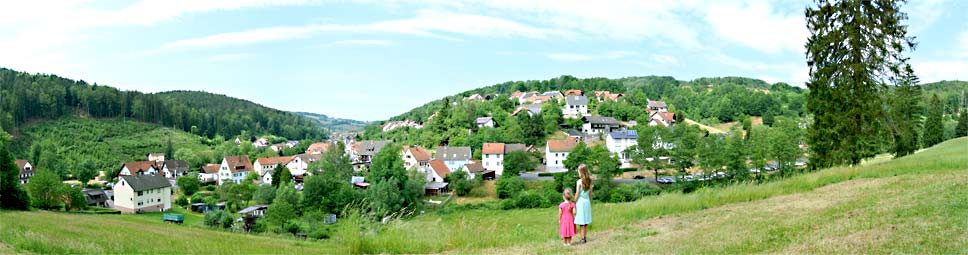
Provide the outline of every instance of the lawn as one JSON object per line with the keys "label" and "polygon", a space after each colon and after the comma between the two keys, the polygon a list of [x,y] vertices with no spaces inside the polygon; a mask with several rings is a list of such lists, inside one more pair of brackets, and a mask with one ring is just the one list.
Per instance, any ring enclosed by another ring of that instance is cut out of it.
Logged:
{"label": "lawn", "polygon": [[[359,227],[350,220],[344,220],[335,240],[308,242],[272,236],[255,236],[208,230],[190,222],[182,226],[162,224],[156,215],[79,215],[43,212],[1,212],[0,220],[0,249],[44,253],[180,253],[205,250],[220,253],[325,253],[355,252],[360,253],[561,253],[576,249],[596,253],[915,253],[966,253],[968,200],[968,138],[961,138],[901,159],[876,162],[857,167],[839,167],[800,175],[764,184],[738,184],[721,188],[705,188],[689,194],[668,193],[629,203],[592,205],[595,218],[589,245],[563,248],[557,238],[557,212],[555,208],[518,210],[475,209],[429,213],[409,220],[393,221],[387,224],[364,224]],[[118,241],[126,237],[147,240],[136,245]]]}

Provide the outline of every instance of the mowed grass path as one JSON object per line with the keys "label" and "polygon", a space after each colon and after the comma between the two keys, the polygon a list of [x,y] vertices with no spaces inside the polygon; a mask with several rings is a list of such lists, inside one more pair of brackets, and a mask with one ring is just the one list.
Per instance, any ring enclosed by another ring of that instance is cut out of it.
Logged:
{"label": "mowed grass path", "polygon": [[[823,245],[838,235],[880,226],[875,223],[900,219],[899,213],[923,212],[924,217],[914,214],[894,227],[931,226],[940,227],[942,223],[917,223],[948,215],[963,220],[965,215],[954,213],[962,204],[941,198],[905,197],[898,194],[915,193],[948,197],[963,196],[964,186],[968,163],[968,137],[943,143],[927,150],[901,159],[875,163],[857,167],[837,167],[764,184],[739,184],[721,188],[707,188],[688,194],[670,193],[621,204],[593,204],[592,244],[566,249],[558,244],[556,208],[520,210],[468,210],[447,214],[433,213],[402,221],[394,221],[386,225],[367,226],[360,231],[342,231],[332,240],[316,242],[300,242],[290,239],[243,235],[184,226],[169,226],[144,217],[91,216],[36,212],[0,212],[0,241],[18,251],[46,253],[239,253],[247,254],[342,253],[557,253],[582,248],[594,253],[735,253],[739,252],[820,253],[865,253],[873,251],[964,253],[963,235],[965,224],[952,224],[953,231],[929,235],[925,232],[896,232],[900,234],[922,235],[895,242],[909,242],[900,247],[851,246],[841,243],[825,250]],[[782,210],[778,213],[756,206],[788,202],[777,209],[811,206],[810,202],[801,203],[790,197],[799,195],[820,202],[833,194],[843,194],[842,200],[796,210]],[[910,209],[880,212],[874,199],[895,199],[890,202],[915,206]],[[849,210],[855,218],[868,219],[855,225],[823,222],[841,220]],[[687,225],[660,225],[670,216]],[[938,190],[926,188],[946,180],[953,180]],[[904,187],[924,188],[920,190],[903,190]],[[689,226],[705,226],[709,229],[695,228],[689,230]],[[151,240],[133,244],[128,240]],[[745,211],[752,213],[722,216]],[[878,181],[872,185],[864,181]]]}

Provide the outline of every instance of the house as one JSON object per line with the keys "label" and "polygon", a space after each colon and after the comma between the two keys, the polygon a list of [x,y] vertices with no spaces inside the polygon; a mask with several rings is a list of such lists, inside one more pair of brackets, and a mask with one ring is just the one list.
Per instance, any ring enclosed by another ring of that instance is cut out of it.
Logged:
{"label": "house", "polygon": [[441,146],[437,148],[436,159],[443,161],[447,167],[451,172],[460,170],[461,168],[471,160],[472,155],[472,151],[470,147],[455,147]]}
{"label": "house", "polygon": [[485,180],[492,180],[496,178],[496,171],[492,170],[485,169],[483,165],[480,161],[473,160],[464,166],[461,170],[467,172],[470,179],[475,179],[479,174]]}
{"label": "house", "polygon": [[588,115],[588,102],[587,97],[581,96],[575,96],[567,96],[565,101],[566,103],[562,111],[565,118],[579,118]]}
{"label": "house", "polygon": [[29,179],[30,178],[35,174],[35,170],[33,166],[26,160],[21,160],[17,159],[19,160],[15,160],[15,162],[18,166],[20,170],[19,169],[19,174],[20,184],[24,184],[28,183]]}
{"label": "house", "polygon": [[668,111],[667,105],[666,102],[662,101],[656,101],[648,100],[647,107],[648,110],[654,112],[664,112]]}
{"label": "house", "polygon": [[82,192],[85,196],[86,201],[88,206],[111,208],[108,202],[110,199],[103,189],[83,189]]}
{"label": "house", "polygon": [[530,98],[536,97],[542,95],[536,91],[532,91],[530,92],[526,92],[521,95],[518,99],[518,101],[520,104],[524,104],[526,102],[532,102],[528,100],[535,100],[537,99],[532,99]]}
{"label": "house", "polygon": [[243,209],[238,212],[238,214],[242,215],[243,217],[250,216],[250,215],[254,217],[264,217],[265,215],[266,209],[269,207],[266,205],[253,205],[255,206],[250,206]]}
{"label": "house", "polygon": [[425,185],[425,195],[430,196],[434,196],[443,194],[447,192],[448,190],[448,183],[446,182],[430,182]]}
{"label": "house", "polygon": [[512,100],[516,100],[521,98],[524,94],[524,92],[519,91],[515,91],[511,93],[509,98]]}
{"label": "house", "polygon": [[383,139],[382,141],[366,141],[356,142],[351,145],[350,152],[350,157],[353,161],[354,164],[363,164],[368,166],[371,161],[373,156],[379,152],[385,146],[391,142]]}
{"label": "house", "polygon": [[515,116],[521,112],[524,111],[528,113],[531,116],[540,115],[543,104],[525,104],[519,106],[513,111],[511,115]]}
{"label": "house", "polygon": [[243,155],[239,156],[225,156],[219,168],[217,181],[218,185],[222,185],[224,182],[231,181],[240,184],[245,179],[249,173],[254,171],[254,168],[248,156]]}
{"label": "house", "polygon": [[485,99],[486,98],[482,96],[479,94],[474,94],[470,96],[469,96],[464,99],[466,101],[484,101]]}
{"label": "house", "polygon": [[618,101],[618,99],[624,95],[620,93],[612,93],[609,91],[594,91],[595,96],[597,101],[599,102],[612,101]]}
{"label": "house", "polygon": [[429,171],[427,178],[428,182],[444,182],[445,177],[453,171],[449,168],[448,168],[444,161],[438,159],[430,161],[430,166],[432,171]]}
{"label": "house", "polygon": [[256,141],[252,143],[253,146],[257,148],[262,148],[267,147],[269,146],[269,142],[268,138],[263,137],[256,140]]}
{"label": "house", "polygon": [[637,141],[638,135],[636,130],[623,130],[621,131],[614,131],[609,133],[606,137],[606,146],[610,153],[617,154],[622,165],[622,167],[629,167],[631,163],[631,159],[630,154],[627,150],[631,147],[637,145]]}
{"label": "house", "polygon": [[495,171],[496,175],[503,175],[503,164],[504,156],[512,151],[521,150],[522,152],[526,148],[524,144],[515,144],[493,143],[485,143],[482,147],[482,159],[483,167],[488,170]]}
{"label": "house", "polygon": [[545,156],[546,172],[563,172],[567,171],[564,166],[564,160],[566,160],[570,152],[574,149],[578,142],[573,139],[566,139],[562,140],[548,140],[546,145]]}
{"label": "house", "polygon": [[124,213],[157,212],[170,210],[171,205],[172,186],[168,179],[159,175],[128,175],[120,177],[118,182],[114,186],[114,203],[113,208]]}
{"label": "house", "polygon": [[492,117],[481,117],[476,119],[476,124],[478,128],[488,127],[492,128],[495,127],[495,123]]}
{"label": "house", "polygon": [[278,152],[283,150],[288,147],[287,146],[285,143],[278,143],[270,146],[270,149],[276,152]]}
{"label": "house", "polygon": [[572,89],[574,90],[567,90],[564,94],[564,96],[582,96],[583,94],[584,93],[580,90],[576,90]]}
{"label": "house", "polygon": [[218,172],[220,168],[220,164],[208,164],[201,167],[199,171],[199,181],[204,183],[207,182],[217,181],[218,177]]}
{"label": "house", "polygon": [[302,176],[306,174],[308,169],[308,165],[321,159],[323,154],[297,154],[292,157],[285,166],[289,169],[291,175],[296,176]]}
{"label": "house", "polygon": [[402,160],[403,159],[405,168],[409,170],[412,169],[419,171],[417,172],[426,173],[427,168],[429,170],[431,157],[429,152],[423,148],[418,146],[403,146],[401,153]]}
{"label": "house", "polygon": [[147,155],[147,159],[148,161],[157,162],[165,161],[165,154],[163,153],[152,153]]}
{"label": "house", "polygon": [[183,160],[165,160],[162,164],[162,171],[166,178],[173,179],[180,176],[186,175],[189,171],[189,167],[187,162]]}
{"label": "house", "polygon": [[560,100],[564,98],[564,95],[558,91],[549,91],[542,93],[542,96],[546,96],[552,99],[556,100]]}
{"label": "house", "polygon": [[300,141],[296,140],[289,140],[285,143],[288,148],[292,148],[300,144]]}
{"label": "house", "polygon": [[321,154],[326,152],[331,146],[331,144],[327,142],[317,142],[319,143],[314,143],[310,145],[307,149],[306,153],[311,154]]}
{"label": "house", "polygon": [[676,124],[675,117],[675,113],[671,112],[653,112],[650,117],[651,117],[651,121],[649,122],[649,126],[657,126],[670,127]]}
{"label": "house", "polygon": [[158,170],[155,161],[137,161],[135,162],[129,162],[123,163],[121,168],[118,174],[120,176],[143,175],[154,175],[158,173]]}
{"label": "house", "polygon": [[587,116],[582,119],[585,123],[583,126],[582,132],[586,134],[606,134],[620,128],[620,122],[614,118],[610,117],[592,116]]}
{"label": "house", "polygon": [[259,180],[260,184],[272,184],[273,180],[272,174],[273,176],[275,169],[269,169],[259,176],[260,177]]}
{"label": "house", "polygon": [[258,176],[262,176],[268,171],[270,171],[280,165],[287,165],[293,157],[291,156],[279,156],[281,157],[276,157],[258,158],[253,165],[254,169],[260,175]]}
{"label": "house", "polygon": [[524,99],[523,100],[522,104],[527,103],[546,103],[551,101],[552,99],[551,97],[538,94],[538,95],[531,96]]}
{"label": "house", "polygon": [[574,129],[570,129],[565,132],[569,137],[570,138],[574,139],[577,141],[582,141],[584,138],[584,134],[580,131]]}

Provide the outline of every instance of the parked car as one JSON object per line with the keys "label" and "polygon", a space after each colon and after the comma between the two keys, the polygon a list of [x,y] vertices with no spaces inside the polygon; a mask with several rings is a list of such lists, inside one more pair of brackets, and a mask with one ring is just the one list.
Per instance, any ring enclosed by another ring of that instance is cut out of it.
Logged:
{"label": "parked car", "polygon": [[676,182],[674,178],[672,177],[662,177],[658,178],[657,182],[661,184],[671,184]]}
{"label": "parked car", "polygon": [[636,180],[641,180],[645,179],[645,177],[641,175],[636,175],[632,178]]}
{"label": "parked car", "polygon": [[682,179],[686,181],[694,181],[697,179],[692,175],[684,175],[686,176],[681,176]]}
{"label": "parked car", "polygon": [[761,172],[761,170],[760,169],[752,168],[754,169],[749,169],[749,172],[755,174],[757,174]]}

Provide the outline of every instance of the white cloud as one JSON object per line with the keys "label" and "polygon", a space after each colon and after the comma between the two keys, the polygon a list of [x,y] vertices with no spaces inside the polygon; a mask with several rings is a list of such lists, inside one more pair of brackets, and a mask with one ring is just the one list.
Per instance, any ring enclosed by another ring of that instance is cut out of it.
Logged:
{"label": "white cloud", "polygon": [[378,22],[360,25],[321,25],[287,26],[253,29],[244,31],[224,33],[175,41],[164,45],[164,49],[207,46],[239,45],[277,41],[289,40],[312,36],[318,33],[331,32],[366,33],[379,32],[405,34],[460,41],[451,35],[458,35],[507,38],[512,37],[520,37],[542,39],[552,36],[569,36],[567,31],[544,29],[530,26],[509,20],[472,14],[465,14],[431,10],[422,10],[417,12],[417,16],[413,18]]}
{"label": "white cloud", "polygon": [[968,61],[964,60],[943,60],[941,61],[934,61],[916,62],[912,63],[912,67],[917,75],[918,75],[922,83],[927,83],[945,80],[968,80]]}
{"label": "white cloud", "polygon": [[666,55],[657,54],[653,55],[653,60],[657,63],[664,65],[677,65],[679,62],[678,58],[672,56]]}
{"label": "white cloud", "polygon": [[249,58],[253,56],[252,54],[242,53],[228,53],[226,54],[220,54],[211,56],[204,58],[204,61],[213,63],[222,62],[232,62],[241,60]]}
{"label": "white cloud", "polygon": [[337,41],[321,45],[321,47],[332,47],[353,46],[372,46],[385,47],[392,46],[395,44],[393,41],[385,40],[340,40],[342,41]]}
{"label": "white cloud", "polygon": [[908,34],[918,34],[922,31],[936,22],[938,18],[945,14],[947,8],[944,7],[950,0],[919,0],[917,1],[911,1],[902,7],[909,15],[909,19],[908,23],[910,24]]}
{"label": "white cloud", "polygon": [[806,39],[809,35],[802,12],[782,13],[765,1],[748,1],[744,3],[737,1],[726,1],[708,5],[703,11],[705,15],[705,19],[719,36],[728,40],[751,48],[769,53],[777,53],[784,51],[803,52]]}
{"label": "white cloud", "polygon": [[570,53],[547,53],[543,54],[545,57],[556,60],[563,61],[570,61],[574,62],[581,61],[604,60],[613,60],[631,56],[637,55],[637,53],[629,51],[612,51],[604,53],[600,54],[592,54]]}

